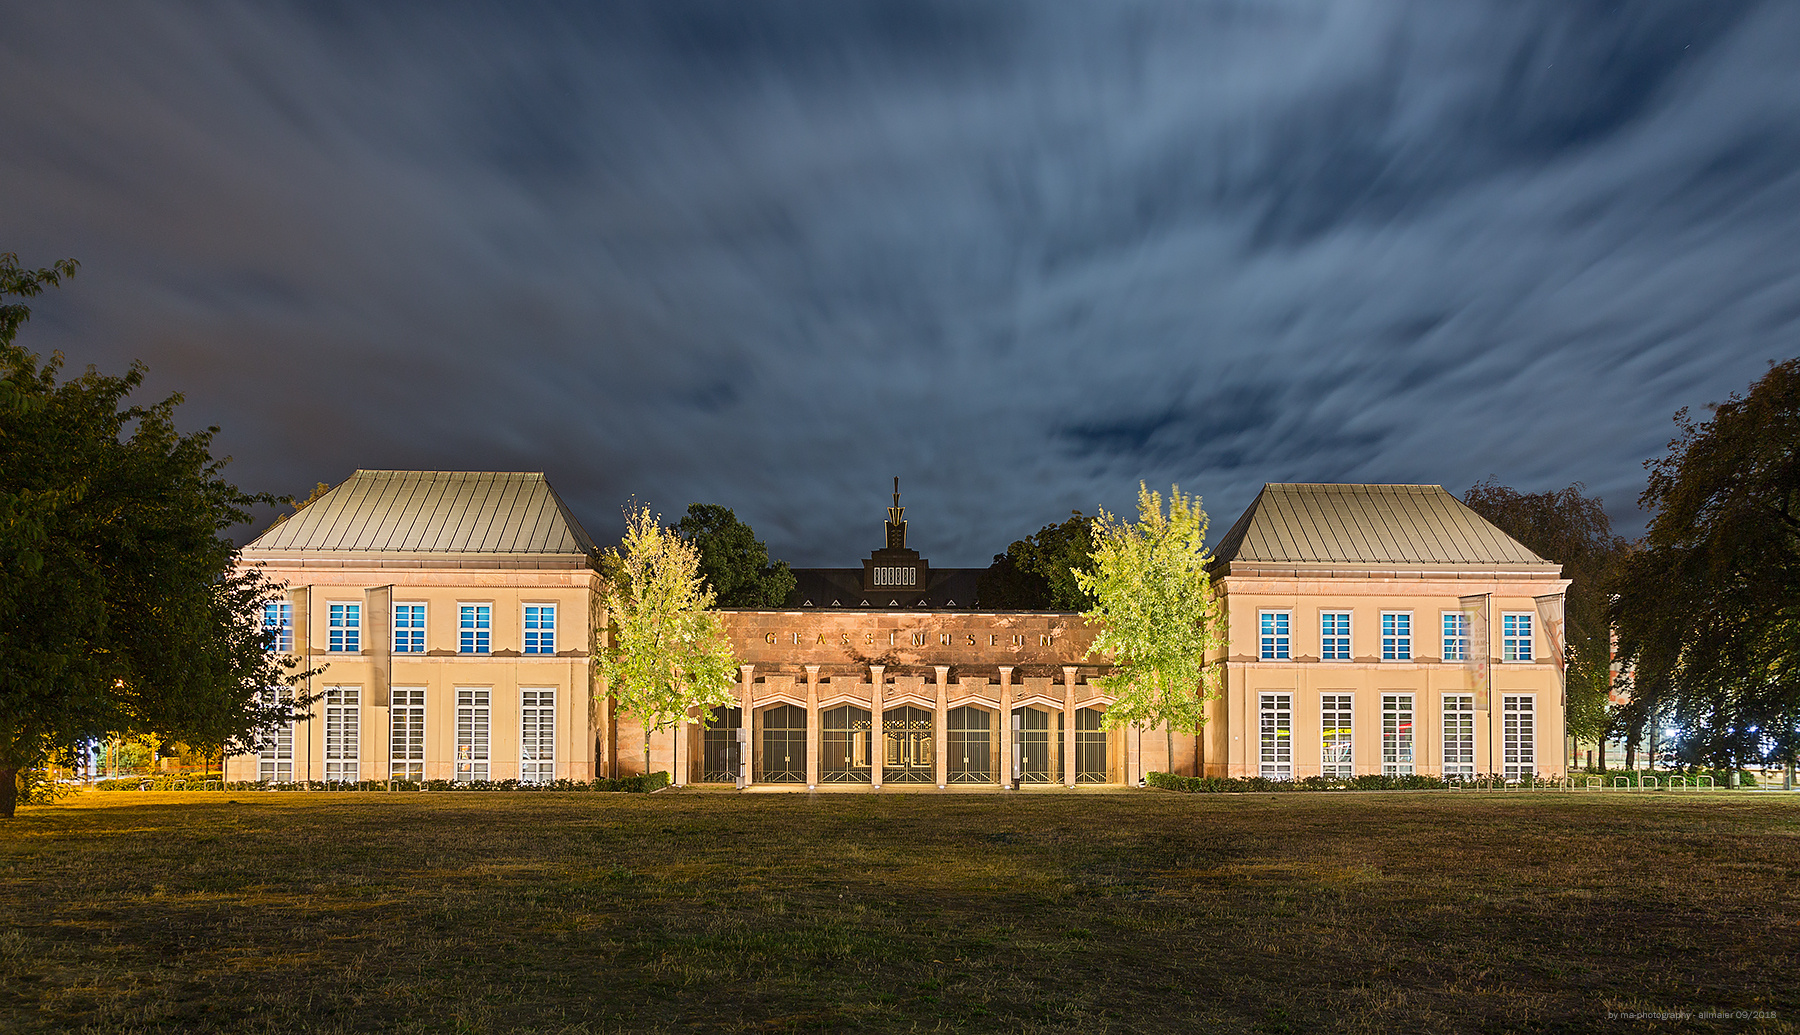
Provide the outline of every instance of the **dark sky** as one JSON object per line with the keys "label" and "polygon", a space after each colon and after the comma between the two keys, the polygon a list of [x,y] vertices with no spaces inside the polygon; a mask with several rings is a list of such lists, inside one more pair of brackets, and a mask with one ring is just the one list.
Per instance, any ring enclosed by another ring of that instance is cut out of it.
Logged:
{"label": "dark sky", "polygon": [[948,3],[687,3],[520,5],[31,4],[7,0],[0,46],[0,245],[33,266],[73,255],[81,274],[39,303],[20,343],[114,372],[142,358],[153,394],[182,390],[189,426],[214,424],[244,488],[297,495],[360,467],[544,470],[597,538],[610,541],[633,494],[674,518],[691,500],[727,504],[795,564],[852,564],[877,544],[891,476],[901,476],[915,545],[938,565],[972,565],[1074,508],[1131,509],[1138,480],[1200,492],[1220,536],[1264,481],[1500,482],[1536,491],[1584,481],[1635,536],[1643,459],[1663,451],[1675,409],[1721,401],[1800,348],[1800,4],[1522,2]]}

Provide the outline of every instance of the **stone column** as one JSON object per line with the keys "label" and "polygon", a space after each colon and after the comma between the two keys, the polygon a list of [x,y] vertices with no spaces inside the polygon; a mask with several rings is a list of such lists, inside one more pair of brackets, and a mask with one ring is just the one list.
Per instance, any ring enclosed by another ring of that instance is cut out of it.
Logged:
{"label": "stone column", "polygon": [[806,777],[809,790],[815,789],[818,782],[819,770],[819,756],[822,748],[821,725],[818,692],[819,665],[805,665],[807,688],[806,706],[807,716]]}
{"label": "stone column", "polygon": [[753,691],[754,665],[746,664],[740,666],[740,688],[739,688],[741,724],[746,733],[742,749],[744,753],[742,760],[745,766],[745,780],[744,785],[747,789],[754,781],[754,743],[751,735],[754,729],[753,716]]}
{"label": "stone column", "polygon": [[680,716],[673,729],[673,739],[671,747],[671,769],[672,785],[679,787],[687,784],[687,768],[685,762],[688,754],[686,742],[687,738],[688,716],[685,710]]}
{"label": "stone column", "polygon": [[1062,670],[1064,679],[1063,756],[1064,781],[1066,786],[1072,788],[1076,786],[1077,780],[1076,757],[1076,692],[1075,688],[1078,669],[1072,666],[1064,666]]}
{"label": "stone column", "polygon": [[882,784],[882,773],[884,758],[883,730],[884,680],[885,665],[870,665],[871,689],[870,694],[871,709],[870,747],[871,787],[878,790]]}
{"label": "stone column", "polygon": [[1014,666],[1000,666],[999,707],[1000,742],[999,763],[999,782],[1004,786],[1010,786],[1013,774],[1013,763],[1014,741],[1012,723],[1012,691],[1011,680]]}
{"label": "stone column", "polygon": [[936,685],[936,703],[934,719],[935,759],[935,777],[939,789],[945,789],[947,781],[947,678],[951,666],[934,666]]}

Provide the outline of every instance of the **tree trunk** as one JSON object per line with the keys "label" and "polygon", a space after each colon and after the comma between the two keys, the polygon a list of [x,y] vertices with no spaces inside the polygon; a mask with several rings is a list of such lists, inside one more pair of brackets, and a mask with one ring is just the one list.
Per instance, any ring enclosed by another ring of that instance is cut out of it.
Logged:
{"label": "tree trunk", "polygon": [[1598,743],[1598,770],[1603,774],[1606,770],[1606,739],[1604,733]]}
{"label": "tree trunk", "polygon": [[1636,772],[1636,748],[1637,746],[1635,741],[1628,741],[1626,748],[1626,770],[1630,772]]}
{"label": "tree trunk", "polygon": [[19,794],[19,775],[21,771],[17,766],[0,766],[0,818],[10,818],[14,816]]}

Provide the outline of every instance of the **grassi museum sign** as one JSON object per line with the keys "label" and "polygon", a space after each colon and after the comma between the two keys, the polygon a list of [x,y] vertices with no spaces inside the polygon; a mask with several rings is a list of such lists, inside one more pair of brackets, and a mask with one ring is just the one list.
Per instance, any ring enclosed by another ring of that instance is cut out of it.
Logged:
{"label": "grassi museum sign", "polygon": [[934,568],[909,545],[897,485],[882,544],[854,568],[796,569],[796,589],[785,608],[722,612],[740,667],[735,705],[647,737],[635,717],[618,711],[595,673],[593,620],[604,598],[592,541],[540,474],[360,471],[244,548],[243,557],[289,590],[265,615],[283,649],[317,672],[303,689],[320,697],[311,717],[228,762],[228,778],[277,782],[357,780],[552,781],[669,770],[675,782],[766,789],[982,789],[1136,785],[1147,771],[1282,779],[1411,773],[1458,778],[1564,773],[1560,566],[1532,554],[1435,485],[1269,484],[1214,548],[1212,574],[1226,622],[1223,695],[1208,702],[1203,732],[1100,728],[1113,699],[1095,682],[1108,668],[1089,654],[1095,634],[1076,613],[982,610],[975,569]]}

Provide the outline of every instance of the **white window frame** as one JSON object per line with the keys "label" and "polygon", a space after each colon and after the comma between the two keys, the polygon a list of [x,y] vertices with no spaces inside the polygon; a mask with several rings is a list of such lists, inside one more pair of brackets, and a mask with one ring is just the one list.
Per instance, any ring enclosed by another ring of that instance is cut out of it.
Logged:
{"label": "white window frame", "polygon": [[1259,774],[1265,778],[1277,780],[1292,780],[1292,694],[1283,692],[1264,692],[1259,695]]}
{"label": "white window frame", "polygon": [[1536,775],[1536,694],[1502,694],[1503,722],[1502,738],[1503,752],[1503,776],[1509,783]]}
{"label": "white window frame", "polygon": [[327,686],[324,690],[324,722],[325,732],[324,755],[326,781],[352,783],[360,781],[360,686]]}
{"label": "white window frame", "polygon": [[918,572],[917,567],[901,567],[877,566],[873,569],[873,583],[878,586],[917,586]]}
{"label": "white window frame", "polygon": [[[428,603],[420,601],[396,601],[395,606],[395,625],[393,633],[393,652],[403,654],[422,654],[426,652],[426,632],[428,627],[429,613]],[[409,612],[406,625],[401,625],[400,608],[416,609],[416,625],[411,624],[415,617]]]}
{"label": "white window frame", "polygon": [[422,687],[393,687],[390,691],[390,779],[422,782],[425,777],[426,688]]}
{"label": "white window frame", "polygon": [[1354,694],[1348,692],[1322,693],[1320,702],[1321,738],[1321,775],[1326,777],[1347,778],[1354,776]]}
{"label": "white window frame", "polygon": [[[1501,612],[1502,643],[1502,663],[1531,663],[1535,661],[1535,614],[1531,612]],[[1513,635],[1507,635],[1509,623],[1513,625]],[[1522,636],[1517,632],[1521,623],[1524,631]]]}
{"label": "white window frame", "polygon": [[456,687],[456,743],[453,779],[457,782],[485,781],[491,779],[491,709],[492,691],[490,687]]}
{"label": "white window frame", "polygon": [[[294,783],[294,723],[284,723],[272,732],[263,734],[264,739],[258,743],[258,781],[268,783]],[[264,705],[283,703],[291,699],[291,689],[278,685],[266,688],[258,694]]]}
{"label": "white window frame", "polygon": [[[534,602],[522,605],[521,617],[522,641],[522,654],[536,656],[556,654],[556,626],[558,615],[557,603]],[[548,623],[545,625],[544,614],[548,611]],[[534,618],[533,611],[538,612]]]}
{"label": "white window frame", "polygon": [[521,783],[549,783],[555,779],[556,703],[556,689],[552,687],[521,688],[520,731],[520,772],[519,779]]}
{"label": "white window frame", "polygon": [[1442,744],[1442,774],[1445,779],[1474,779],[1476,772],[1474,696],[1469,694],[1445,694],[1442,698],[1441,716]]}
{"label": "white window frame", "polygon": [[492,653],[492,624],[493,604],[489,602],[458,602],[458,653],[466,655],[488,655]]}
{"label": "white window frame", "polygon": [[1263,609],[1258,612],[1259,661],[1292,660],[1292,611],[1283,609]]}
{"label": "white window frame", "polygon": [[[1352,612],[1347,610],[1323,610],[1319,612],[1320,661],[1345,662],[1353,659],[1352,646]],[[1326,618],[1342,619],[1342,631],[1328,634],[1326,630]],[[1341,656],[1338,650],[1331,649],[1330,644],[1341,648]]]}
{"label": "white window frame", "polygon": [[361,653],[362,605],[361,601],[327,601],[326,609],[328,634],[327,639],[328,653]]}
{"label": "white window frame", "polygon": [[1412,775],[1416,770],[1417,717],[1414,693],[1382,693],[1381,698],[1382,730],[1382,775]]}
{"label": "white window frame", "polygon": [[294,646],[293,605],[291,601],[265,601],[264,606],[264,628],[276,632],[270,648],[271,652],[280,653],[292,653]]}
{"label": "white window frame", "polygon": [[[1409,662],[1413,660],[1413,611],[1382,611],[1380,617],[1381,657],[1384,662]],[[1390,618],[1394,621],[1390,633]],[[1403,624],[1405,632],[1400,631]]]}
{"label": "white window frame", "polygon": [[1441,660],[1445,662],[1465,662],[1469,660],[1468,656],[1471,642],[1469,617],[1464,611],[1442,611],[1441,615],[1442,643]]}

